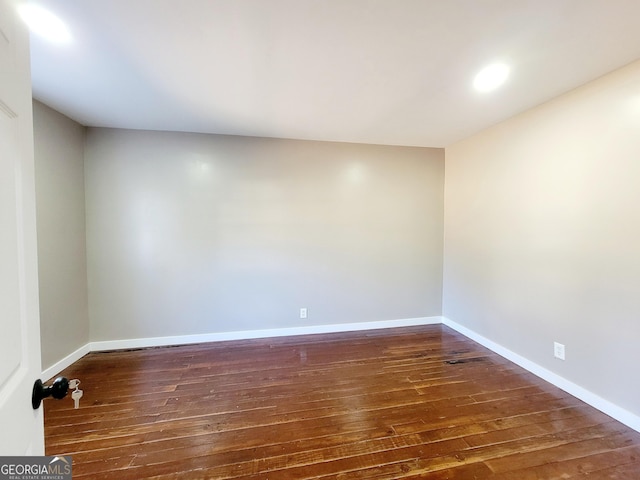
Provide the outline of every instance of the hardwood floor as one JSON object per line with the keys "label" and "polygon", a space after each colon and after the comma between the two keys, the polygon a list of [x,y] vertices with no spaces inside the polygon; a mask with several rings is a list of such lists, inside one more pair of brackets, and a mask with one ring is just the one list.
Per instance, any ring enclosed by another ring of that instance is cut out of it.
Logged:
{"label": "hardwood floor", "polygon": [[71,398],[44,401],[47,455],[73,455],[74,479],[389,479],[640,479],[640,434],[632,430],[442,325],[399,329],[220,343],[89,354],[62,373],[69,378],[80,378],[84,393],[79,410],[74,410]]}

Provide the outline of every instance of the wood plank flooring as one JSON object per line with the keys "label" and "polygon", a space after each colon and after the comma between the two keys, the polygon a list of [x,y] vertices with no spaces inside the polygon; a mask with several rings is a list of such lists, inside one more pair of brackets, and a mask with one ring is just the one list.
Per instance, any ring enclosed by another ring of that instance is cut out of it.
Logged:
{"label": "wood plank flooring", "polygon": [[80,409],[74,410],[71,398],[44,401],[47,455],[73,455],[74,479],[368,479],[640,479],[640,434],[630,429],[446,327],[436,326],[231,342],[89,354],[62,373],[69,378],[80,378],[84,393]]}

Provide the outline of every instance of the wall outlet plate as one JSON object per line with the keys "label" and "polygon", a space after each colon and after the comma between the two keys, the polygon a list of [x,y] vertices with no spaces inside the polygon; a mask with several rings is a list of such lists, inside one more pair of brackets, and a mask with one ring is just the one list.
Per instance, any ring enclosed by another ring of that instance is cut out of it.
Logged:
{"label": "wall outlet plate", "polygon": [[300,308],[300,318],[303,319],[307,318],[307,308]]}
{"label": "wall outlet plate", "polygon": [[557,342],[554,342],[554,357],[563,360],[565,360],[565,345]]}

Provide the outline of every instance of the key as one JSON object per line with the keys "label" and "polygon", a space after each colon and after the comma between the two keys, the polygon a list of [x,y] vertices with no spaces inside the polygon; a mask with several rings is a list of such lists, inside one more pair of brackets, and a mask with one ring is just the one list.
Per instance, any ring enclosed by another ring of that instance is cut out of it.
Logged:
{"label": "key", "polygon": [[79,386],[81,382],[79,379],[73,379],[69,381],[69,388],[72,389],[77,389]]}
{"label": "key", "polygon": [[75,409],[79,409],[79,404],[80,400],[83,395],[83,391],[79,389],[75,388],[77,389],[72,392],[71,396],[74,401],[74,407]]}

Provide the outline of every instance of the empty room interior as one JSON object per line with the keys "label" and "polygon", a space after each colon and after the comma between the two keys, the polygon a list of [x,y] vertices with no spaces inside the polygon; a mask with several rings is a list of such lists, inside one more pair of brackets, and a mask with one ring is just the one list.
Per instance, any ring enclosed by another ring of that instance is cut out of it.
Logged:
{"label": "empty room interior", "polygon": [[625,0],[399,0],[239,0],[62,0],[42,3],[61,23],[62,39],[32,29],[30,36],[34,175],[42,380],[48,386],[57,376],[80,380],[81,399],[43,400],[46,455],[72,455],[74,478],[230,478],[640,479],[640,28],[640,2]]}

